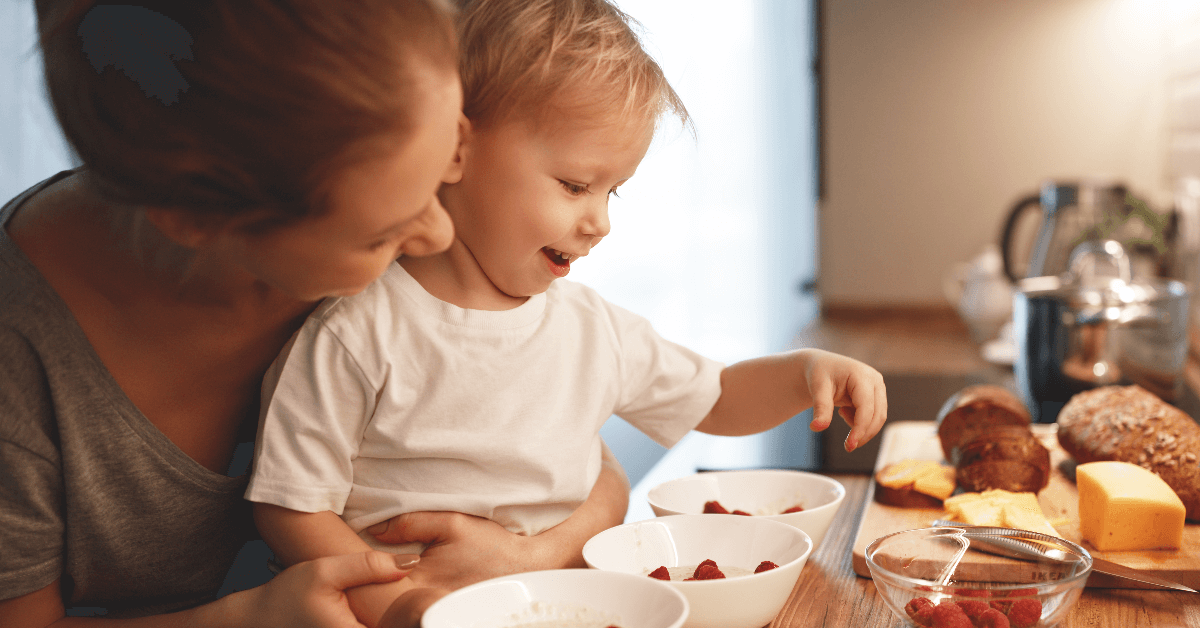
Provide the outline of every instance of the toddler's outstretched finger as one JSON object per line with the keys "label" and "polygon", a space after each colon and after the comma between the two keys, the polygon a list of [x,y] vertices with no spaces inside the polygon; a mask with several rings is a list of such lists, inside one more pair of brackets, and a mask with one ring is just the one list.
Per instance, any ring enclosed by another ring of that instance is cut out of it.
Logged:
{"label": "toddler's outstretched finger", "polygon": [[833,384],[828,378],[820,378],[812,388],[813,416],[810,426],[811,431],[822,431],[828,428],[832,422],[834,405],[833,400]]}
{"label": "toddler's outstretched finger", "polygon": [[874,392],[874,387],[866,385],[862,382],[853,383],[853,388],[850,392],[851,400],[854,405],[854,420],[849,434],[846,439],[844,446],[847,452],[851,452],[870,437],[863,425],[868,425],[872,422],[875,412],[876,400]]}

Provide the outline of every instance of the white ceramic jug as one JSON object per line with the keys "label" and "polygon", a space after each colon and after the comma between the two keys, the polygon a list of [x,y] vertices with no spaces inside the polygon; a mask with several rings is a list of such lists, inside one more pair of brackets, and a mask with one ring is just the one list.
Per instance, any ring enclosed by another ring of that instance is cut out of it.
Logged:
{"label": "white ceramic jug", "polygon": [[990,244],[971,261],[957,264],[948,272],[943,281],[943,288],[946,297],[969,328],[972,340],[980,345],[997,337],[1002,326],[1012,318],[1013,286],[1004,273],[1002,256],[998,246]]}

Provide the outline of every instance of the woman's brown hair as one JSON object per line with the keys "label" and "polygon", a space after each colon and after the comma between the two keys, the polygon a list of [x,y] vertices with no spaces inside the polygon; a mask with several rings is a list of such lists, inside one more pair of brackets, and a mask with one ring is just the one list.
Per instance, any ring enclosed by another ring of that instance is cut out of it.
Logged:
{"label": "woman's brown hair", "polygon": [[424,67],[455,72],[457,49],[452,10],[440,0],[139,0],[136,6],[88,0],[36,0],[49,95],[63,132],[105,196],[128,204],[176,208],[218,219],[266,208],[270,217],[266,224],[288,222],[320,211],[331,177],[351,165],[403,142],[417,123],[412,117]]}

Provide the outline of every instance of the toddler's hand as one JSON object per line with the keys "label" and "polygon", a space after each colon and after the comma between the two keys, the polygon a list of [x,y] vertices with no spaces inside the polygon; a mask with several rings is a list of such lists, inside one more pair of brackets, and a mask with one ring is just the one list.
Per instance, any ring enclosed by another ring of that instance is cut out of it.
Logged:
{"label": "toddler's hand", "polygon": [[800,351],[805,364],[804,373],[813,404],[813,419],[809,427],[815,431],[821,431],[829,427],[832,421],[833,408],[837,407],[839,413],[852,428],[845,442],[846,451],[852,451],[878,433],[887,418],[887,402],[884,382],[881,374],[873,368],[857,360],[841,355],[814,349]]}

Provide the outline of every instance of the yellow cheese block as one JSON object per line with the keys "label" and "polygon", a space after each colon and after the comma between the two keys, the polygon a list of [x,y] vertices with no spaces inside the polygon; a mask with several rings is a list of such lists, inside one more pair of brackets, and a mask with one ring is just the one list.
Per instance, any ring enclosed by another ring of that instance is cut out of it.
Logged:
{"label": "yellow cheese block", "polygon": [[1080,464],[1075,471],[1078,489],[1080,526],[1082,537],[1099,551],[1162,549],[1178,549],[1181,545],[1186,509],[1177,495],[1157,474],[1131,463],[1106,461]]}
{"label": "yellow cheese block", "polygon": [[1044,516],[1035,494],[1030,492],[1016,493],[998,489],[992,489],[979,493],[963,493],[946,499],[944,503],[947,518],[972,525],[1003,527],[1035,531],[1054,536],[1061,536]]}

